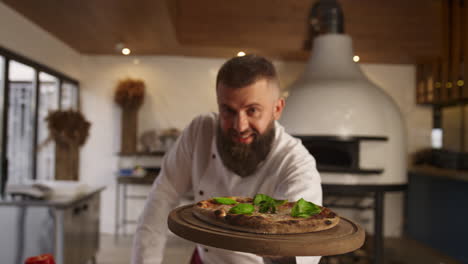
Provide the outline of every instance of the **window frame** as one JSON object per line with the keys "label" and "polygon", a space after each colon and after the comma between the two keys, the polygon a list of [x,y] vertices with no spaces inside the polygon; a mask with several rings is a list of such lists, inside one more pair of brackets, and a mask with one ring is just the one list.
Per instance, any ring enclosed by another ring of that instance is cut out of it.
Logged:
{"label": "window frame", "polygon": [[0,72],[3,76],[3,91],[0,91],[3,95],[3,101],[0,100],[0,109],[3,109],[3,115],[1,120],[2,124],[0,131],[0,146],[1,150],[0,157],[0,193],[3,198],[4,192],[8,180],[7,169],[7,148],[8,140],[7,136],[9,95],[10,80],[9,79],[10,61],[15,61],[31,67],[35,72],[35,81],[32,85],[36,95],[34,107],[33,134],[33,150],[32,157],[33,161],[32,172],[32,178],[33,180],[37,179],[37,158],[38,122],[38,114],[40,99],[40,84],[39,73],[42,72],[53,76],[57,78],[59,87],[58,94],[58,109],[61,109],[62,95],[62,86],[65,81],[74,85],[75,84],[77,96],[77,109],[81,110],[80,95],[80,84],[77,80],[47,66],[25,57],[0,46],[0,54],[4,59],[4,65],[3,72]]}

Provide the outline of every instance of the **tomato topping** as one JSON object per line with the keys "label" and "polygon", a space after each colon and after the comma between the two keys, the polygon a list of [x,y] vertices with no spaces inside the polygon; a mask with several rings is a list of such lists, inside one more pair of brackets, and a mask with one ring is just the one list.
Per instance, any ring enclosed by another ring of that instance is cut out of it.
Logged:
{"label": "tomato topping", "polygon": [[55,264],[54,258],[53,255],[49,254],[43,254],[41,255],[27,258],[25,262],[25,264]]}

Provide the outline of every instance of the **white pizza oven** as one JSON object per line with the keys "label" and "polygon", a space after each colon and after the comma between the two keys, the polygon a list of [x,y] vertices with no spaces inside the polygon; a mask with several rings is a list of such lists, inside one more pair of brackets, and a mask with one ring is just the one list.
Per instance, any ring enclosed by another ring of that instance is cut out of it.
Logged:
{"label": "white pizza oven", "polygon": [[359,67],[353,60],[352,39],[344,34],[324,34],[314,38],[314,50],[303,74],[291,87],[287,103],[280,122],[286,129],[291,134],[302,139],[303,143],[316,159],[323,183],[328,184],[363,185],[396,184],[406,183],[406,148],[404,123],[398,107],[389,95],[368,80]]}
{"label": "white pizza oven", "polygon": [[[290,134],[300,138],[307,149],[315,157],[324,188],[324,205],[341,208],[337,213],[361,223],[368,233],[375,235],[374,244],[376,259],[383,259],[383,236],[398,237],[403,233],[403,186],[407,182],[406,169],[406,140],[404,124],[401,114],[396,104],[388,94],[367,79],[353,59],[352,41],[350,37],[344,34],[329,33],[317,36],[314,40],[314,50],[303,74],[290,88],[284,111],[280,122]],[[347,192],[350,188],[356,194],[374,193],[370,197],[360,198],[351,198]],[[330,203],[329,200],[353,204],[354,209],[345,209],[350,206]],[[372,210],[363,209],[369,201],[373,201]],[[327,189],[333,188],[334,194],[327,193]]]}
{"label": "white pizza oven", "polygon": [[320,0],[312,8],[308,19],[310,35],[316,36],[313,40],[313,51],[302,75],[290,88],[284,111],[280,122],[290,134],[300,138],[307,149],[315,158],[322,180],[324,195],[324,205],[335,208],[340,215],[359,222],[369,233],[374,235],[372,253],[375,263],[383,263],[383,236],[399,237],[403,231],[403,192],[407,182],[406,169],[406,134],[403,119],[398,107],[391,97],[369,80],[353,60],[354,55],[351,38],[344,34],[343,15],[341,8],[336,0]]}

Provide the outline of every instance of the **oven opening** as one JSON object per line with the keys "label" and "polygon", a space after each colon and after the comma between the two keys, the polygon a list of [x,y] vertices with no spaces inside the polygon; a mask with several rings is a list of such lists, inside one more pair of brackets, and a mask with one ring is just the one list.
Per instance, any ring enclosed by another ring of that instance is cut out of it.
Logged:
{"label": "oven opening", "polygon": [[317,168],[320,172],[352,173],[363,174],[380,173],[384,170],[379,169],[375,170],[362,169],[359,167],[360,141],[365,140],[387,140],[386,138],[380,137],[346,137],[346,138],[335,136],[295,136],[300,139],[301,139],[302,143],[315,159],[316,160]]}
{"label": "oven opening", "polygon": [[350,142],[314,139],[310,139],[305,141],[303,139],[303,144],[316,160],[317,166],[319,170],[343,170],[357,168],[358,164],[359,155],[358,148],[358,142]]}
{"label": "oven opening", "polygon": [[329,146],[312,146],[310,151],[313,152],[316,159],[322,166],[339,167],[352,167],[352,157],[347,152],[340,149],[336,149]]}

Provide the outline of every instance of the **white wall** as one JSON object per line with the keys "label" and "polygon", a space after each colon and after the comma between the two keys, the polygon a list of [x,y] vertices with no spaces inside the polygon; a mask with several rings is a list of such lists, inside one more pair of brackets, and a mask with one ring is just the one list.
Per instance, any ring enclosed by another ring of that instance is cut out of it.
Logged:
{"label": "white wall", "polygon": [[[214,86],[217,70],[224,61],[220,59],[192,59],[180,57],[138,57],[139,64],[134,63],[135,58],[127,57],[97,56],[84,56],[83,63],[81,89],[82,109],[85,115],[91,122],[90,138],[82,150],[80,172],[82,179],[91,184],[108,186],[103,195],[101,230],[105,232],[113,232],[114,225],[115,195],[115,174],[117,170],[119,161],[116,155],[120,148],[120,110],[113,100],[114,90],[119,80],[127,77],[144,79],[146,85],[146,94],[144,103],[139,112],[139,125],[138,129],[140,133],[150,129],[160,130],[173,127],[182,129],[198,114],[210,111],[216,111],[216,104]],[[144,203],[138,202],[129,208],[130,213],[135,219]],[[140,188],[136,192],[145,192],[149,188]]]}
{"label": "white wall", "polygon": [[0,1],[0,46],[10,50],[18,54],[33,60],[55,70],[66,74],[73,78],[80,79],[81,58],[80,54],[35,24],[31,22],[15,11]]}
{"label": "white wall", "polygon": [[366,64],[361,67],[371,81],[377,84],[393,98],[400,109],[405,119],[408,138],[407,147],[408,145],[408,153],[414,153],[415,151],[430,147],[432,124],[432,107],[416,105],[415,93],[416,69],[414,65],[388,65]]}

